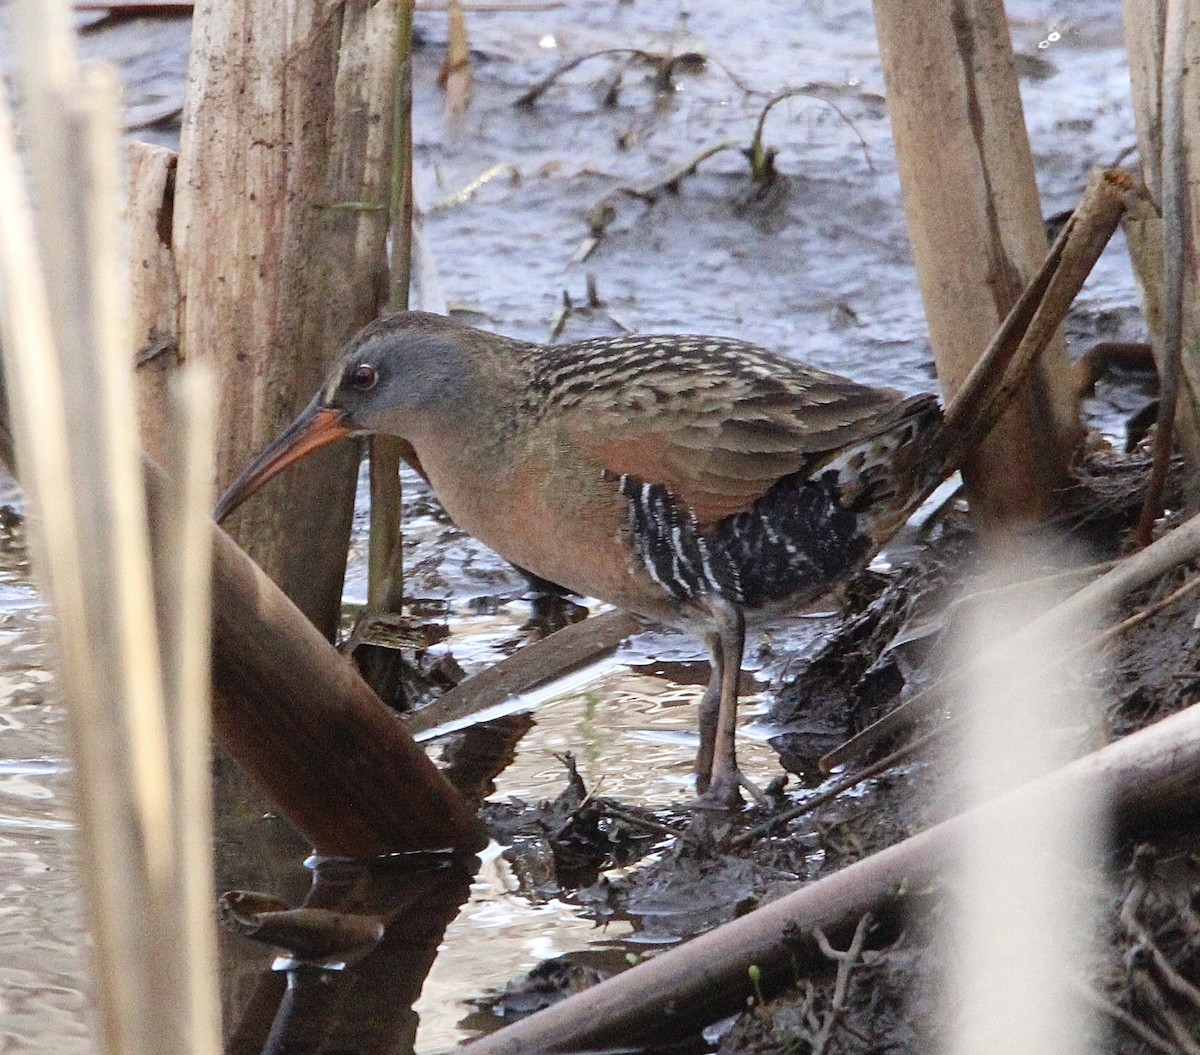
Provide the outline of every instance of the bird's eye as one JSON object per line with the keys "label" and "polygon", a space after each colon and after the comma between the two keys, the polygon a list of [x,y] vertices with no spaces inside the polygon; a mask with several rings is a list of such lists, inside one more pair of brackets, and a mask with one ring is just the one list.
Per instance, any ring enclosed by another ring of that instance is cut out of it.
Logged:
{"label": "bird's eye", "polygon": [[377,370],[369,364],[364,363],[353,368],[348,375],[348,380],[351,386],[360,391],[368,391],[376,385],[378,378]]}

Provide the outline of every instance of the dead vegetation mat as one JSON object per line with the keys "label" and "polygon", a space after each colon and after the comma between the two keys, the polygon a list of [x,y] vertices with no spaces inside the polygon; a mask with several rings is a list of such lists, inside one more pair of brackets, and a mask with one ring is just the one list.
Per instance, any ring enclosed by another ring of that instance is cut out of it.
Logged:
{"label": "dead vegetation mat", "polygon": [[[774,805],[730,817],[669,809],[649,810],[588,792],[568,756],[563,758],[566,786],[555,802],[487,804],[484,811],[526,895],[533,899],[562,898],[581,906],[601,926],[617,918],[632,921],[637,939],[622,956],[588,953],[555,959],[480,1000],[482,1017],[526,1015],[654,951],[698,934],[913,834],[953,812],[954,797],[936,754],[920,753],[854,790],[773,828],[763,822],[795,806],[815,788],[815,759],[941,675],[946,663],[942,639],[952,629],[946,606],[969,578],[980,548],[961,513],[952,510],[930,525],[896,570],[863,572],[846,589],[844,617],[828,638],[806,655],[771,657],[776,693],[773,716],[782,729],[773,742],[792,777],[788,788],[772,787]],[[1090,1051],[1134,1054],[1200,1052],[1200,863],[1196,833],[1177,827],[1157,832],[1152,842],[1109,847],[1106,874],[1078,892],[1094,904],[1104,938],[1098,953],[1081,955],[1077,985],[1097,1013]],[[938,1042],[943,1024],[936,1011],[941,979],[952,957],[937,925],[944,906],[937,889],[918,892],[904,919],[874,921],[847,950],[825,946],[828,968],[798,970],[784,992],[751,1001],[743,1013],[709,1030],[696,1048],[724,1053],[925,1052]],[[1100,691],[1109,737],[1118,738],[1194,702],[1200,680],[1195,604],[1184,601],[1156,614],[1109,644],[1102,664],[1075,672]],[[1118,558],[1139,506],[1146,459],[1097,450],[1081,466],[1055,531],[1081,564]],[[1122,618],[1171,593],[1192,571],[1180,569],[1127,600]]]}

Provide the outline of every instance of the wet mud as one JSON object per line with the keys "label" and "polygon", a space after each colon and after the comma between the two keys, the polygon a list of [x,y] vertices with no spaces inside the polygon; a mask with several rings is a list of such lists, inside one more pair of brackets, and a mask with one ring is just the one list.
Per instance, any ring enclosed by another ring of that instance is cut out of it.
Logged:
{"label": "wet mud", "polygon": [[[779,733],[770,741],[796,780],[771,808],[752,807],[729,817],[666,808],[652,814],[662,838],[648,841],[633,870],[608,849],[621,844],[626,861],[638,846],[616,835],[649,823],[646,814],[599,796],[589,796],[574,771],[560,799],[538,806],[513,802],[504,812],[504,831],[539,831],[533,867],[519,837],[507,839],[515,871],[529,897],[561,897],[601,924],[623,919],[634,928],[622,942],[636,962],[889,846],[957,812],[961,802],[948,759],[954,739],[944,709],[925,721],[925,729],[950,729],[939,749],[920,751],[853,791],[794,818],[797,805],[813,794],[814,758],[944,674],[957,617],[946,613],[976,570],[981,547],[960,511],[945,518],[903,568],[865,573],[849,585],[845,616],[834,631],[804,657],[787,656],[786,686],[776,692],[771,714]],[[831,949],[826,970],[799,969],[783,991],[750,1001],[746,1011],[697,1034],[696,1042],[720,1053],[925,1051],[945,1041],[946,1018],[937,1008],[946,970],[955,955],[941,929],[946,908],[937,882],[911,896],[902,920],[882,918],[869,926],[851,965],[844,950]],[[1080,879],[1074,895],[1092,907],[1103,940],[1078,979],[1097,1015],[1087,1050],[1138,1053],[1200,1029],[1200,1006],[1188,979],[1195,979],[1200,874],[1191,826],[1165,827],[1151,840],[1111,845],[1100,878]],[[1113,740],[1192,703],[1199,675],[1194,610],[1185,603],[1162,611],[1115,641],[1101,665],[1082,665],[1056,690],[1065,693],[1106,688],[1105,735]],[[1139,507],[1145,459],[1104,454],[1082,466],[1062,528],[1082,563],[1099,563],[1121,555]],[[615,968],[569,954],[542,964],[479,1001],[505,1022],[546,1006]],[[1128,599],[1113,623],[1171,593],[1192,573],[1182,569]],[[610,871],[595,883],[566,863],[583,856],[580,838]],[[590,822],[575,828],[560,822],[583,802],[589,803]],[[1030,579],[1058,571],[1058,564],[1027,568]]]}

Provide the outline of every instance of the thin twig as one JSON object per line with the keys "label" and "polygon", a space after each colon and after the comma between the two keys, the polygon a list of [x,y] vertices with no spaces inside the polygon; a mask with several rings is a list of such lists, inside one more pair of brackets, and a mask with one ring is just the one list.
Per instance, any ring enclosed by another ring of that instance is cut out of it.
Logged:
{"label": "thin twig", "polygon": [[1137,911],[1146,893],[1146,883],[1139,878],[1134,880],[1122,902],[1118,915],[1118,919],[1123,929],[1130,933],[1136,926],[1136,917]]}
{"label": "thin twig", "polygon": [[1200,1055],[1200,1044],[1189,1029],[1169,1006],[1157,984],[1145,970],[1135,969],[1130,972],[1130,982],[1136,994],[1158,1017],[1167,1028],[1179,1049],[1186,1055]]}
{"label": "thin twig", "polygon": [[1123,901],[1119,915],[1119,923],[1125,934],[1134,942],[1135,946],[1146,954],[1150,963],[1165,985],[1177,996],[1191,1004],[1194,1009],[1200,1012],[1200,990],[1180,973],[1164,954],[1151,934],[1138,917],[1137,911],[1144,899],[1147,888],[1144,880],[1138,879],[1132,884],[1130,892]]}
{"label": "thin twig", "polygon": [[787,823],[816,809],[865,781],[886,772],[942,735],[942,730],[938,729],[919,737],[874,763],[858,771],[838,779],[797,806],[773,815],[766,820],[742,833],[731,841],[734,848],[746,845]]}
{"label": "thin twig", "polygon": [[1087,648],[1097,648],[1146,621],[1165,609],[1181,600],[1200,586],[1200,575],[1189,580],[1170,594],[1140,610],[1132,615],[1108,628],[1089,642]]}
{"label": "thin twig", "polygon": [[[577,821],[587,807],[592,804],[604,784],[604,779],[602,775],[595,783],[592,789],[586,792],[585,796],[575,808],[570,811],[564,823],[549,836],[551,841],[558,841],[564,838],[566,834]],[[560,762],[564,762],[564,756],[554,755]],[[570,764],[573,772],[573,760]]]}
{"label": "thin twig", "polygon": [[669,57],[636,48],[608,48],[585,54],[564,62],[515,100],[514,106],[530,107],[563,75],[585,62],[595,58],[616,55],[625,55],[635,58],[639,58],[665,69],[671,68],[682,56]]}
{"label": "thin twig", "polygon": [[873,915],[869,911],[860,918],[850,945],[845,952],[833,949],[821,927],[814,929],[813,936],[822,953],[838,965],[833,997],[812,1045],[811,1055],[824,1055],[835,1028],[844,1014],[846,998],[851,975],[860,962],[867,934],[874,921]]}
{"label": "thin twig", "polygon": [[1122,1008],[1092,988],[1075,980],[1074,985],[1079,996],[1094,1008],[1108,1016],[1137,1039],[1162,1055],[1182,1055],[1179,1047],[1163,1037]]}
{"label": "thin twig", "polygon": [[653,204],[664,193],[676,193],[682,180],[696,172],[700,163],[726,150],[735,149],[738,145],[736,141],[726,140],[706,147],[688,160],[679,165],[651,183],[636,187],[627,187],[617,188],[612,194],[622,193]]}
{"label": "thin twig", "polygon": [[[504,2],[462,3],[463,12],[470,14],[528,12],[539,12],[563,9],[566,5],[565,0],[508,0]],[[448,9],[450,0],[417,0],[416,10],[422,12],[443,11]]]}
{"label": "thin twig", "polygon": [[572,256],[571,264],[583,263],[595,248],[616,216],[613,200],[619,196],[631,197],[649,204],[656,202],[663,193],[676,193],[682,180],[695,173],[700,163],[723,151],[741,148],[736,140],[726,140],[707,147],[687,161],[651,182],[640,187],[620,186],[609,191],[599,199],[589,212],[588,217],[589,235]]}
{"label": "thin twig", "polygon": [[626,809],[610,799],[605,798],[597,801],[598,807],[608,814],[633,825],[639,826],[668,836],[677,837],[682,834],[682,829],[661,822],[655,819],[642,816]]}

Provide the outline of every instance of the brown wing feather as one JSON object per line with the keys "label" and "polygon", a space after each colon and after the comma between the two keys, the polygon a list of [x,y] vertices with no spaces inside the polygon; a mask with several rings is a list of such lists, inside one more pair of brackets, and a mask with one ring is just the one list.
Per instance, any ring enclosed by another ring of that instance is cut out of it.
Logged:
{"label": "brown wing feather", "polygon": [[[632,396],[616,399],[607,411],[593,405],[577,418],[575,436],[609,472],[664,486],[693,511],[702,530],[750,506],[783,477],[802,471],[812,474],[839,449],[885,432],[932,397],[906,398],[887,389],[871,388],[828,375],[817,375],[808,388],[780,391],[774,386],[731,386],[722,391],[693,391],[686,411]],[[640,412],[635,406],[654,407]]]}

